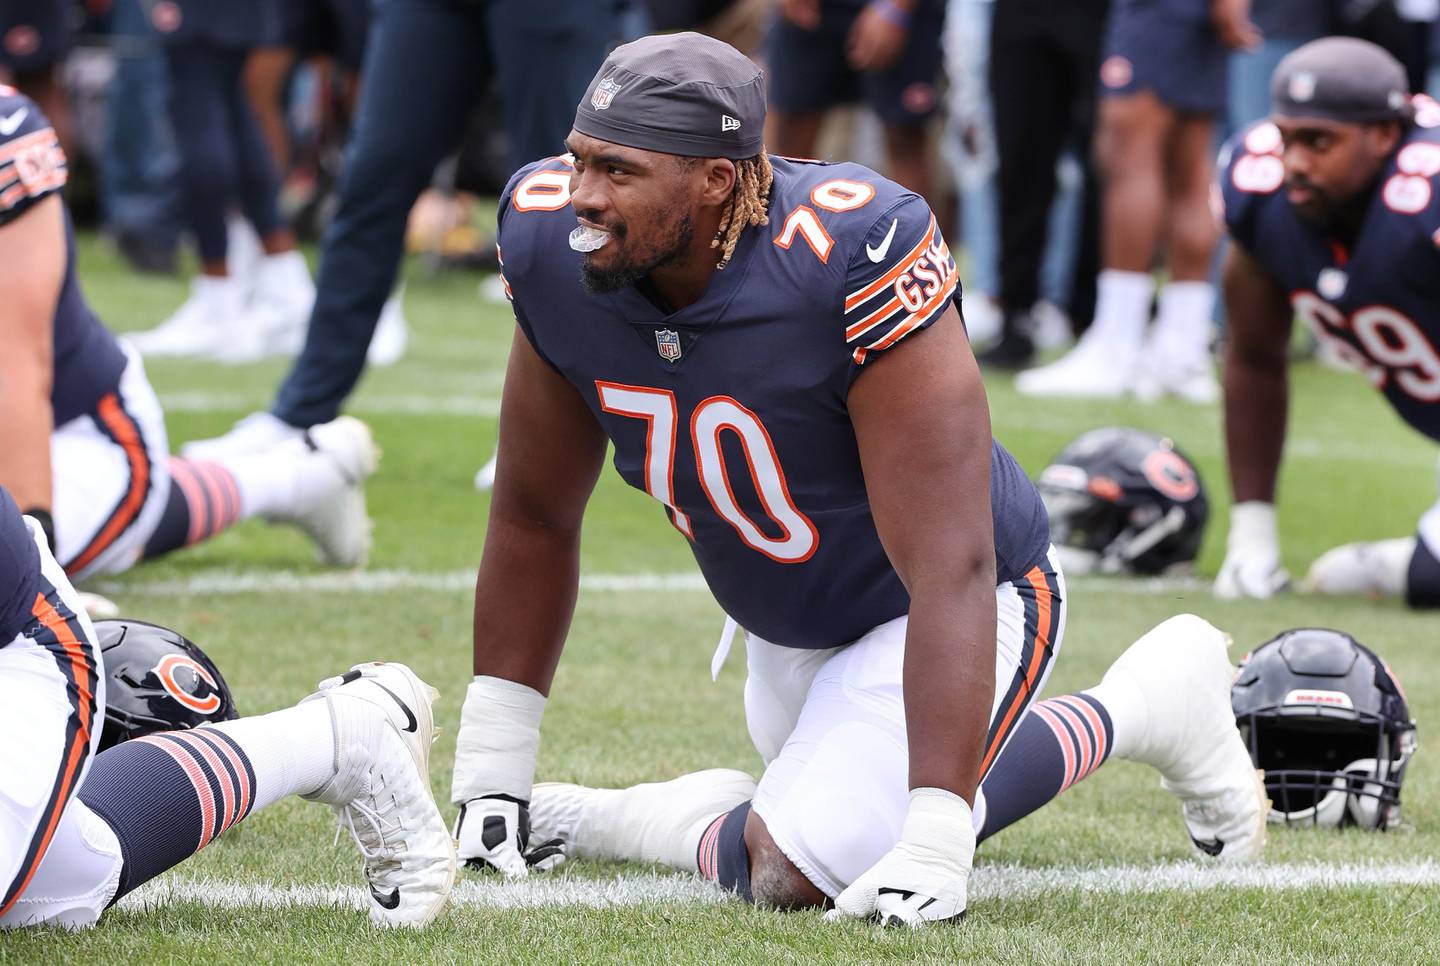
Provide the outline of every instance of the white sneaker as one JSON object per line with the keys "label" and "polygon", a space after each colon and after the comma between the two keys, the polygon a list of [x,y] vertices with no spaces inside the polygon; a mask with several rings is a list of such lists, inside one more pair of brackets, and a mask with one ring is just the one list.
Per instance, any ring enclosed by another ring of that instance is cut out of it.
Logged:
{"label": "white sneaker", "polygon": [[1000,338],[1003,324],[1003,313],[995,300],[984,294],[967,294],[963,303],[963,315],[968,339],[973,347],[987,347]]}
{"label": "white sneaker", "polygon": [[408,325],[403,308],[404,287],[403,282],[384,303],[367,351],[367,361],[370,366],[383,367],[392,365],[402,359],[408,344]]}
{"label": "white sneaker", "polygon": [[216,347],[213,356],[220,361],[234,364],[254,361],[268,356],[297,354],[303,345],[315,299],[315,287],[303,255],[297,251],[263,256],[256,269],[250,301],[237,323],[233,338]]}
{"label": "white sneaker", "polygon": [[1143,364],[1137,368],[1134,388],[1136,396],[1145,402],[1153,402],[1168,394],[1195,405],[1213,405],[1221,399],[1221,390],[1214,372],[1214,363],[1207,348],[1202,347],[1198,352],[1179,352],[1159,346],[1152,340],[1145,348]]}
{"label": "white sneaker", "polygon": [[477,491],[487,492],[493,488],[496,474],[498,452],[485,464],[478,470],[474,479],[474,485]]}
{"label": "white sneaker", "polygon": [[321,682],[318,690],[304,700],[327,700],[335,733],[337,774],[326,785],[306,798],[331,805],[341,826],[349,830],[360,851],[372,901],[368,918],[378,926],[425,926],[440,913],[453,886],[457,867],[455,847],[432,794],[428,765],[430,747],[436,736],[431,705],[439,694],[401,663],[359,664],[344,674]]}
{"label": "white sneaker", "polygon": [[1312,564],[1302,585],[1306,592],[1333,595],[1360,595],[1395,597],[1405,594],[1410,561],[1415,553],[1416,537],[1405,537],[1378,541],[1347,544],[1327,551]]}
{"label": "white sneaker", "polygon": [[1021,372],[1016,378],[1016,389],[1023,395],[1038,397],[1117,398],[1124,396],[1132,386],[1137,353],[1135,349],[1106,345],[1088,331],[1070,352],[1056,362]]}
{"label": "white sneaker", "polygon": [[566,842],[568,856],[664,863],[672,867],[693,869],[699,840],[707,821],[753,798],[757,782],[747,773],[728,769],[713,769],[684,775],[666,782],[643,784],[623,789],[600,789],[565,783],[538,783],[533,788],[530,806],[531,842],[558,839]]}
{"label": "white sneaker", "polygon": [[241,419],[226,433],[220,437],[186,442],[181,448],[181,455],[190,460],[216,462],[223,462],[227,459],[255,454],[292,440],[302,440],[304,429],[292,426],[268,412],[261,411],[249,414]]}
{"label": "white sneaker", "polygon": [[354,417],[342,416],[331,422],[312,427],[300,441],[284,444],[273,451],[276,458],[296,458],[302,460],[296,501],[283,511],[267,514],[266,520],[293,524],[306,532],[315,543],[321,562],[348,569],[365,565],[371,545],[372,525],[365,506],[364,483],[376,468],[380,454],[367,425]]}
{"label": "white sneaker", "polygon": [[141,354],[148,357],[203,356],[214,353],[234,336],[244,299],[244,293],[238,282],[231,278],[218,278],[201,275],[192,280],[190,296],[170,317],[153,329],[127,334],[126,338]]}
{"label": "white sneaker", "polygon": [[1122,654],[1104,675],[1104,686],[1129,687],[1142,698],[1147,712],[1145,734],[1127,758],[1156,767],[1162,774],[1162,786],[1180,799],[1184,821],[1197,854],[1232,863],[1257,860],[1263,851],[1269,805],[1259,771],[1255,769],[1235,723],[1229,692],[1235,671],[1226,654],[1231,638],[1205,621],[1189,614],[1170,618],[1144,635]]}
{"label": "white sneaker", "polygon": [[1072,322],[1067,313],[1054,303],[1048,300],[1041,300],[1032,307],[1031,314],[1033,329],[1033,341],[1037,350],[1045,351],[1069,347],[1075,340]]}

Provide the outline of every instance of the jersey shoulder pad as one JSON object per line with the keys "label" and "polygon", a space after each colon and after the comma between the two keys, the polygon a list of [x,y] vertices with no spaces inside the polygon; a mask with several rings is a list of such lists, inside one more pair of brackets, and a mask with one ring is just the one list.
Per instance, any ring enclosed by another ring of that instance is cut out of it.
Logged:
{"label": "jersey shoulder pad", "polygon": [[0,224],[8,223],[36,201],[62,188],[67,178],[66,160],[50,122],[33,101],[11,88],[0,86]]}
{"label": "jersey shoulder pad", "polygon": [[[552,242],[557,232],[568,233],[575,225],[573,217],[567,214],[557,217],[552,213],[562,212],[570,207],[569,183],[574,161],[567,155],[533,161],[512,174],[501,196],[497,210],[497,250],[501,264],[501,280],[508,298],[511,294],[509,279],[516,278],[531,261],[533,251]],[[536,238],[543,233],[544,239]]]}
{"label": "jersey shoulder pad", "polygon": [[1285,178],[1281,136],[1278,128],[1270,121],[1262,121],[1233,136],[1222,148],[1217,165],[1219,180],[1215,197],[1220,207],[1226,227],[1231,236],[1248,247],[1253,246],[1258,214],[1265,205],[1285,201],[1279,193]]}
{"label": "jersey shoulder pad", "polygon": [[846,344],[858,366],[874,353],[888,349],[903,338],[933,323],[960,294],[958,267],[928,205],[916,194],[906,192],[883,206],[858,235],[846,267],[843,308]]}

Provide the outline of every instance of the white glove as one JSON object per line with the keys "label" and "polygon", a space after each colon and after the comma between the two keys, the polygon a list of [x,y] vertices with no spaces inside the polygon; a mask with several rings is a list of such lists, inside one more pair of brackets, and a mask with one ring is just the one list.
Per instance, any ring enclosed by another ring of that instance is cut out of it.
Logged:
{"label": "white glove", "polygon": [[886,926],[917,926],[935,921],[958,921],[964,916],[967,900],[967,887],[976,841],[970,806],[957,795],[939,788],[919,788],[911,790],[909,807],[898,844],[840,894],[826,919],[871,918]]}
{"label": "white glove", "polygon": [[563,860],[563,852],[547,843],[527,855],[529,828],[528,810],[545,697],[528,686],[496,677],[476,676],[467,690],[457,741],[452,800],[462,806],[455,828],[459,858],[470,868],[494,867],[509,877],[525,876],[532,867],[549,868]]}
{"label": "white glove", "polygon": [[522,877],[532,871],[547,871],[563,863],[566,857],[562,840],[554,839],[530,848],[528,803],[501,794],[472,799],[462,804],[454,832],[458,845],[458,854],[470,869],[494,868],[509,878]]}
{"label": "white glove", "polygon": [[1215,581],[1214,590],[1218,597],[1229,599],[1245,597],[1265,599],[1288,587],[1291,577],[1280,565],[1280,551],[1274,505],[1263,501],[1246,501],[1232,505],[1226,556]]}

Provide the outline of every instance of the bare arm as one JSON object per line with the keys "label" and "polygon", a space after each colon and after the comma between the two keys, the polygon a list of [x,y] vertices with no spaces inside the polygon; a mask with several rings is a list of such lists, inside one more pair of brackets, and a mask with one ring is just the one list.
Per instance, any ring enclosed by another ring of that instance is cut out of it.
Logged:
{"label": "bare arm", "polygon": [[996,623],[994,549],[990,496],[991,434],[984,388],[953,305],[925,334],[898,344],[868,364],[875,368],[856,381],[848,397],[876,527],[888,555],[911,596],[903,679],[912,788],[937,787],[951,791],[973,804],[982,750],[993,703]]}
{"label": "bare arm", "polygon": [[1286,427],[1288,395],[1287,356],[1292,313],[1284,293],[1244,248],[1232,242],[1224,262],[1222,280],[1227,322],[1227,349],[1224,362],[1225,430],[1233,499],[1237,503],[1257,500],[1273,504]]}
{"label": "bare arm", "polygon": [[580,533],[584,509],[603,464],[607,439],[577,391],[539,357],[524,334],[516,327],[502,401],[497,472],[484,550],[476,585],[474,621],[474,672],[521,683],[547,695],[568,632],[578,590]]}
{"label": "bare arm", "polygon": [[0,482],[10,490],[21,510],[52,508],[50,449],[53,415],[50,398],[53,375],[53,322],[66,266],[66,250],[63,203],[58,193],[36,203],[33,207],[0,229],[0,292],[5,293],[0,311],[0,434]]}

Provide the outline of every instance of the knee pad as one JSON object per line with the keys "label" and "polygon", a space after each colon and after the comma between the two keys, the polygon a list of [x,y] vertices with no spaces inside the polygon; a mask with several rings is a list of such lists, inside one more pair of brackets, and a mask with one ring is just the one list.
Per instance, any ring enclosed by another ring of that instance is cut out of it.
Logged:
{"label": "knee pad", "polygon": [[780,850],[814,885],[833,898],[883,856],[898,840],[908,806],[908,757],[905,745],[889,730],[862,720],[839,724],[809,748],[804,762],[791,759],[792,747],[788,747],[765,774],[758,787],[754,806]]}
{"label": "knee pad", "polygon": [[118,840],[109,825],[75,797],[67,805],[44,857],[33,878],[11,908],[0,921],[0,929],[47,924],[74,929],[87,927],[96,923],[117,892],[123,864],[123,854]]}

